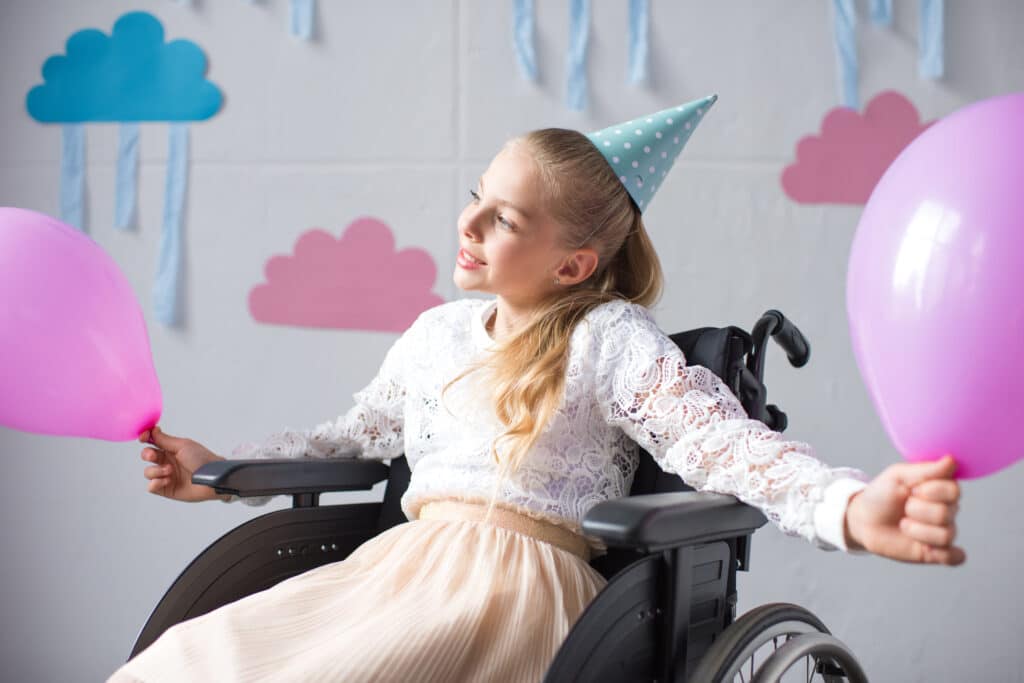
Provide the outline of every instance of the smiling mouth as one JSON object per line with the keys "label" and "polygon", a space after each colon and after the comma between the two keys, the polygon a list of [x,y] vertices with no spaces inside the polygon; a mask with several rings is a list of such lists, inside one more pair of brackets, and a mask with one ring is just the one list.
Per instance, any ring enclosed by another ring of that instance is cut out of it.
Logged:
{"label": "smiling mouth", "polygon": [[486,265],[486,262],[483,261],[476,258],[464,249],[462,249],[461,252],[464,258],[468,261],[475,264],[480,265]]}

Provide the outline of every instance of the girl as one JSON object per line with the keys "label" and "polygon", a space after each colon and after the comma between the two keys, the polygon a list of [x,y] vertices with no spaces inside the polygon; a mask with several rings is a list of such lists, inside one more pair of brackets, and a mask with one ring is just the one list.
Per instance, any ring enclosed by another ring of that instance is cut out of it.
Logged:
{"label": "girl", "polygon": [[[638,462],[636,443],[694,488],[731,494],[762,509],[784,532],[801,536],[825,549],[870,552],[902,561],[959,564],[966,556],[953,542],[959,494],[953,459],[890,466],[869,484],[859,470],[829,467],[813,457],[807,444],[788,441],[746,415],[736,397],[706,368],[687,365],[679,349],[655,324],[647,309],[659,296],[663,276],[640,215],[714,96],[586,136],[562,128],[536,131],[507,143],[482,176],[458,222],[459,248],[453,280],[464,290],[491,293],[494,299],[461,299],[427,311],[392,345],[378,373],[346,414],[306,432],[288,431],[234,452],[241,457],[358,456],[383,460],[406,454],[413,475],[401,505],[409,520],[368,541],[345,560],[315,569],[172,628],[112,676],[110,681],[539,681],[577,617],[605,583],[587,561],[601,546],[580,533],[580,521],[593,504],[627,494]],[[216,498],[211,488],[190,484],[195,468],[219,457],[194,441],[165,434],[158,427],[141,436],[149,492],[188,502]]]}

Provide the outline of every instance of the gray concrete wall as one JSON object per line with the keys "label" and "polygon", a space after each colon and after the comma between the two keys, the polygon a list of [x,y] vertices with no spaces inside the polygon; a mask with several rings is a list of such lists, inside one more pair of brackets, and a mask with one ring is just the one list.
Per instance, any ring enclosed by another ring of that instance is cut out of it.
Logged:
{"label": "gray concrete wall", "polygon": [[[150,292],[156,265],[166,159],[166,125],[142,125],[139,231],[124,233],[113,230],[116,125],[88,125],[88,218],[91,235],[118,261],[143,303],[165,400],[162,426],[227,454],[235,444],[287,426],[305,428],[342,412],[372,375],[395,334],[259,325],[249,315],[245,300],[270,255],[289,252],[299,234],[317,226],[338,234],[359,215],[376,215],[393,227],[399,247],[426,248],[439,266],[437,293],[449,300],[460,295],[451,282],[457,240],[454,223],[470,186],[508,135],[551,124],[591,130],[717,91],[721,99],[692,139],[645,216],[666,268],[667,292],[655,315],[668,332],[710,324],[752,325],[763,310],[778,307],[799,324],[814,345],[812,363],[796,372],[774,351],[767,362],[771,398],[791,415],[790,436],[810,442],[828,463],[857,466],[874,475],[898,458],[869,402],[849,345],[844,296],[846,262],[860,207],[798,205],[783,195],[779,180],[799,138],[818,131],[824,113],[839,102],[829,3],[812,0],[651,2],[651,82],[639,87],[626,84],[626,2],[596,1],[593,8],[589,110],[573,113],[564,105],[568,4],[546,0],[537,6],[539,85],[520,79],[511,46],[511,3],[459,0],[318,2],[318,41],[304,44],[286,35],[286,0],[256,2],[197,0],[188,8],[166,0],[4,0],[0,5],[0,203],[58,214],[60,129],[30,120],[23,107],[26,92],[41,80],[40,65],[77,29],[110,27],[123,12],[144,8],[160,17],[168,37],[195,40],[210,57],[209,76],[227,95],[222,113],[192,127],[190,176],[186,212],[185,327],[173,330],[153,321]],[[21,681],[101,680],[126,659],[140,627],[172,580],[207,544],[253,515],[288,504],[281,498],[265,508],[172,502],[146,493],[138,445],[41,436],[0,429],[0,601],[2,678]],[[1024,629],[1015,558],[1024,555],[1024,519],[1014,502],[1024,474],[1019,465],[986,480],[965,482],[959,533],[969,559],[962,568],[922,567],[821,551],[768,527],[754,538],[753,571],[740,578],[740,612],[765,602],[792,601],[809,607],[853,648],[876,681],[1022,681],[1019,636]],[[894,28],[860,27],[862,99],[891,88],[907,94],[928,121],[983,97],[1024,89],[1024,5],[1012,0],[948,1],[945,79],[934,83],[916,77],[916,2],[896,2]]]}

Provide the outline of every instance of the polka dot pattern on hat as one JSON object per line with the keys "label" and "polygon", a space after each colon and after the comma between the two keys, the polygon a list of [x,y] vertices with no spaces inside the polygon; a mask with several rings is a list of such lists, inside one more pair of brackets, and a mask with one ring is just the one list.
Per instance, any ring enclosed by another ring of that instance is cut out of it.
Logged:
{"label": "polka dot pattern on hat", "polygon": [[716,94],[639,118],[619,123],[613,126],[587,135],[611,166],[621,168],[624,163],[631,170],[629,176],[619,175],[620,180],[642,211],[648,205],[659,185],[652,179],[665,177],[703,116],[717,99]]}

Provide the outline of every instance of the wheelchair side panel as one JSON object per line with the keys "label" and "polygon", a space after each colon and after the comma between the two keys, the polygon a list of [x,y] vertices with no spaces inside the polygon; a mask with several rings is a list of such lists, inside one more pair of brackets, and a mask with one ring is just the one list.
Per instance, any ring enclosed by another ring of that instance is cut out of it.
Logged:
{"label": "wheelchair side panel", "polygon": [[281,581],[321,565],[342,560],[356,548],[377,534],[381,512],[379,503],[358,504],[278,510],[258,517],[232,530],[207,547],[176,579],[147,620],[131,652],[129,659],[146,648],[171,626],[206,613],[253,593],[267,589]]}

